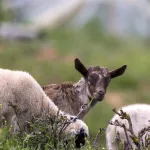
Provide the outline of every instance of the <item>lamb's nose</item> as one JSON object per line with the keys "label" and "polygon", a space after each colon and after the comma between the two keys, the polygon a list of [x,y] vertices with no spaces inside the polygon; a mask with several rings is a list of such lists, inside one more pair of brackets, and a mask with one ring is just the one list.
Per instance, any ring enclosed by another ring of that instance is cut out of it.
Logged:
{"label": "lamb's nose", "polygon": [[99,96],[100,95],[105,95],[105,91],[101,90],[97,92]]}
{"label": "lamb's nose", "polygon": [[81,128],[79,134],[76,135],[76,141],[75,139],[76,147],[79,148],[80,148],[80,147],[85,145],[85,139],[87,136],[87,135],[84,130],[85,129]]}

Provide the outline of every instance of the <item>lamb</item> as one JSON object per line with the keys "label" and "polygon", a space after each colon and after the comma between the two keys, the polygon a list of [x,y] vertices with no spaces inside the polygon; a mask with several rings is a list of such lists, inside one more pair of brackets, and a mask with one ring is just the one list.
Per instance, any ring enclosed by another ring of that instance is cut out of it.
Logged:
{"label": "lamb", "polygon": [[[138,132],[143,128],[150,126],[150,122],[147,121],[150,120],[150,105],[146,104],[131,104],[133,105],[126,106],[122,108],[123,111],[130,115],[131,120],[132,122],[133,130],[136,136],[138,136]],[[112,125],[109,124],[106,131],[106,138],[107,146],[108,150],[119,150],[119,144],[117,138],[117,132],[119,132],[121,140],[123,140],[126,144],[127,142],[127,140],[124,131],[121,127],[119,127]],[[110,120],[113,121],[118,120],[119,122],[124,123],[127,128],[129,127],[128,121],[124,119],[122,120],[117,114]],[[130,137],[129,136],[129,140],[133,148],[137,148],[133,143]],[[130,135],[129,132],[128,135]]]}
{"label": "lamb", "polygon": [[[68,119],[75,118],[77,117],[69,115],[61,111],[58,111],[58,108],[52,101],[50,98],[48,98],[44,92],[41,87],[37,82],[29,73],[21,71],[13,71],[6,69],[0,69],[0,104],[3,106],[0,110],[0,118],[5,118],[4,119],[8,122],[7,123],[8,126],[12,125],[13,132],[16,133],[20,131],[20,127],[23,127],[27,121],[29,121],[33,116],[36,117],[41,117],[43,112],[44,114],[45,112],[50,116],[54,116],[54,117],[58,115],[58,112],[62,115],[67,115]],[[71,123],[66,129],[65,132],[66,135],[69,136],[73,134],[75,135],[79,134],[81,130],[85,132],[85,135],[89,136],[87,125],[82,121],[78,119],[76,119],[76,121]],[[14,106],[17,108],[18,112],[17,114],[12,106]],[[0,124],[2,124],[2,119],[0,119]]]}
{"label": "lamb", "polygon": [[[96,67],[91,67],[88,69],[82,64],[78,58],[76,58],[75,61],[75,67],[78,72],[83,76],[77,83],[72,83],[52,84],[45,86],[42,87],[47,96],[52,99],[55,104],[56,105],[62,110],[67,113],[73,115],[77,115],[79,112],[83,112],[78,116],[82,119],[83,119],[86,114],[95,106],[97,102],[102,101],[105,95],[107,87],[108,87],[109,83],[112,79],[121,75],[125,72],[127,66],[125,65],[117,69],[112,71],[108,71],[108,69],[103,67],[95,66]],[[85,106],[83,110],[84,111],[81,111],[82,106]],[[86,104],[90,103],[90,105],[89,106]]]}

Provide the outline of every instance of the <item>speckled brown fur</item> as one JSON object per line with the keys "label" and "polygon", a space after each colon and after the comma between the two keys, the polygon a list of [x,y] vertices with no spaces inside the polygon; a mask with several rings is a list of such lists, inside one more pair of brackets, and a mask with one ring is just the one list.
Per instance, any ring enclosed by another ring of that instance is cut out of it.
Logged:
{"label": "speckled brown fur", "polygon": [[63,110],[65,112],[74,115],[72,114],[77,114],[82,104],[81,103],[79,100],[79,98],[76,90],[75,89],[75,88],[72,83],[68,82],[65,82],[59,85],[60,84],[52,84],[47,86],[43,86],[43,90],[44,90],[48,97],[50,97],[55,104],[59,107],[59,109]]}

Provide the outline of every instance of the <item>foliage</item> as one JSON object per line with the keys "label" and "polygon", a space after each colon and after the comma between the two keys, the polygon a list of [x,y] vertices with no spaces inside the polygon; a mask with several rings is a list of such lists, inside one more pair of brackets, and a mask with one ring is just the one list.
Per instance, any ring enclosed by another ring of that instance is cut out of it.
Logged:
{"label": "foliage", "polygon": [[[43,117],[38,118],[34,118],[26,123],[26,125],[23,129],[22,127],[20,131],[18,134],[14,134],[13,129],[12,131],[12,126],[8,127],[6,120],[1,130],[0,131],[0,150],[7,150],[11,149],[16,150],[55,150],[53,149],[60,150],[70,150],[77,149],[75,142],[76,143],[77,136],[66,137],[63,132],[67,126],[72,122],[68,122],[67,118],[60,116],[54,117],[52,118],[48,116],[44,115],[41,116]],[[100,129],[98,133],[93,142],[89,138],[85,139],[86,143],[85,145],[81,145],[81,150],[93,150],[100,149],[102,148],[100,144],[97,144],[98,135],[103,134],[104,129]]]}
{"label": "foliage", "polygon": [[0,0],[0,23],[4,21],[7,21],[12,19],[12,17],[13,13],[11,11],[7,11],[5,8],[5,0]]}

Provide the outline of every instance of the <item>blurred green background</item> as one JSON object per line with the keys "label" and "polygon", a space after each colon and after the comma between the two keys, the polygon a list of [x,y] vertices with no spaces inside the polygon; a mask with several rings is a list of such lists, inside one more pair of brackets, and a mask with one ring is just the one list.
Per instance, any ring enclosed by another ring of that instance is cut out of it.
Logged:
{"label": "blurred green background", "polygon": [[[112,108],[118,108],[128,104],[137,103],[150,103],[150,93],[149,95],[150,87],[150,49],[149,39],[144,40],[139,38],[125,38],[125,39],[104,34],[103,29],[100,30],[98,26],[96,20],[92,21],[80,30],[74,30],[68,27],[61,27],[52,31],[45,30],[41,38],[28,41],[9,41],[0,39],[0,67],[3,68],[26,71],[30,73],[41,85],[45,85],[53,83],[60,83],[64,81],[70,81],[75,82],[79,80],[82,76],[74,69],[74,60],[77,56],[87,67],[93,65],[105,66],[112,70],[123,65],[123,64],[127,64],[128,67],[124,75],[118,78],[112,80],[109,86],[105,97],[103,101],[101,102],[85,117],[85,121],[89,127],[92,137],[96,134],[99,128],[106,128],[109,121],[113,115]],[[104,141],[105,137],[104,135],[100,137],[100,140]]]}

